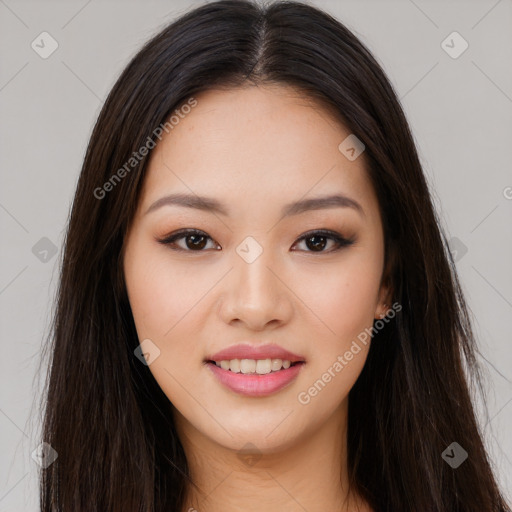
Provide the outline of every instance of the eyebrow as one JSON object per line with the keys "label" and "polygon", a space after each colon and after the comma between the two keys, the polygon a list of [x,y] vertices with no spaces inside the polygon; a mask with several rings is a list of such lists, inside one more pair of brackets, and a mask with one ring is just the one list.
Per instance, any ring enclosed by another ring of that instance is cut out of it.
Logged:
{"label": "eyebrow", "polygon": [[[361,216],[365,216],[362,206],[355,200],[341,194],[331,195],[299,200],[288,204],[284,206],[281,212],[281,217],[286,217],[300,214],[307,211],[336,208],[338,207],[351,208],[358,212]],[[177,206],[217,213],[224,216],[230,216],[229,211],[217,200],[213,198],[188,194],[179,193],[165,196],[157,200],[146,210],[145,215],[163,206]]]}

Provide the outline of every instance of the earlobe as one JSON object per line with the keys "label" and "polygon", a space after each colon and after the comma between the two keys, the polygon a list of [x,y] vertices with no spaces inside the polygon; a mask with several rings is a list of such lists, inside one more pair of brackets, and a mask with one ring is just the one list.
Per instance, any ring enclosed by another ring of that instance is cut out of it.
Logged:
{"label": "earlobe", "polygon": [[377,319],[383,319],[388,313],[390,307],[388,305],[389,301],[383,302],[380,301],[379,304],[378,308],[376,309],[374,318]]}
{"label": "earlobe", "polygon": [[380,313],[376,314],[375,319],[383,319],[386,315],[387,310],[387,306],[388,305],[384,304],[382,305],[382,309]]}
{"label": "earlobe", "polygon": [[393,296],[393,288],[390,282],[389,275],[385,279],[385,280],[381,286],[379,294],[379,301],[375,313],[375,318],[378,319],[384,318],[388,313],[391,306],[390,306],[393,302],[392,298]]}
{"label": "earlobe", "polygon": [[386,316],[393,301],[392,299],[393,295],[392,272],[395,262],[395,254],[394,247],[391,246],[383,274],[379,294],[379,301],[375,313],[375,319],[381,319]]}

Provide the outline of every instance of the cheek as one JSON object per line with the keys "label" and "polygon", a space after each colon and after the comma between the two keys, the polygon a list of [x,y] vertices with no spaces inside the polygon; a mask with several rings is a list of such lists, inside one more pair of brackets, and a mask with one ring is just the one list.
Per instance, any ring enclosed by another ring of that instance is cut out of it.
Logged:
{"label": "cheek", "polygon": [[[379,288],[380,278],[380,267],[372,258],[367,259],[362,255],[348,259],[334,268],[326,269],[324,274],[315,273],[315,278],[307,277],[302,283],[302,291],[308,298],[304,301],[315,314],[312,318],[316,325],[310,325],[308,332],[314,341],[311,351],[311,359],[306,378],[297,395],[300,411],[302,407],[319,422],[325,421],[345,400],[360,374],[367,358],[371,339],[370,335]],[[316,324],[317,317],[321,320]]]}
{"label": "cheek", "polygon": [[213,270],[209,265],[191,264],[190,260],[171,258],[166,248],[155,246],[155,241],[146,243],[139,240],[126,255],[124,268],[128,295],[139,340],[149,339],[159,348],[159,355],[150,365],[149,369],[164,392],[173,403],[187,411],[190,406],[190,396],[184,389],[190,390],[196,388],[197,371],[201,370],[205,347],[196,341],[204,338],[205,324],[212,306],[209,300],[209,294],[226,270]]}
{"label": "cheek", "polygon": [[349,256],[332,265],[325,265],[321,271],[305,272],[301,281],[301,297],[305,297],[304,302],[315,314],[321,322],[320,327],[323,334],[319,339],[331,340],[336,347],[341,349],[345,345],[355,339],[360,332],[372,325],[378,296],[381,274],[380,259],[355,251]]}
{"label": "cheek", "polygon": [[210,282],[214,276],[203,276],[196,270],[190,273],[191,266],[172,264],[163,249],[153,247],[149,244],[141,244],[130,253],[130,257],[125,259],[125,276],[128,295],[139,337],[154,337],[163,341],[172,337],[172,333],[181,322],[190,315],[195,305],[211,286]]}

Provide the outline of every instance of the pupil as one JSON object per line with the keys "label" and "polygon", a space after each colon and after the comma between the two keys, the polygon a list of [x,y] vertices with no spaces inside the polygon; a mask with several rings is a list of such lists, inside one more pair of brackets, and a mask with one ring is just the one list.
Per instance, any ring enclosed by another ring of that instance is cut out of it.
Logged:
{"label": "pupil", "polygon": [[[196,235],[192,234],[194,235],[190,235],[186,238],[189,240],[193,240],[191,244],[186,243],[189,248],[197,248],[201,249],[205,246],[205,242],[204,241],[205,237],[202,235]],[[198,243],[198,240],[201,240],[201,238],[203,243]]]}
{"label": "pupil", "polygon": [[[307,246],[311,249],[319,252],[325,248],[326,237],[320,236],[314,235],[316,236],[309,237],[306,241]],[[195,234],[187,236],[187,246],[189,248],[201,249],[205,247],[205,237],[202,235],[193,235]],[[191,243],[188,242],[191,241]]]}
{"label": "pupil", "polygon": [[[307,239],[307,241],[308,248],[316,250],[320,249],[321,250],[325,247],[325,243],[326,237],[322,236],[315,235]],[[322,242],[313,242],[312,244],[308,244],[308,242],[315,240],[322,240]]]}

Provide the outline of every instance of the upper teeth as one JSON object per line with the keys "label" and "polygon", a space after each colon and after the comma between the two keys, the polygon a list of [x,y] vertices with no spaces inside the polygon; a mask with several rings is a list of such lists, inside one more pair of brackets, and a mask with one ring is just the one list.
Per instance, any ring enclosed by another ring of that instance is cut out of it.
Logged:
{"label": "upper teeth", "polygon": [[263,374],[267,374],[273,371],[278,371],[282,368],[286,369],[291,366],[291,360],[273,359],[264,359],[260,360],[246,359],[233,359],[229,360],[215,361],[215,364],[225,370],[229,370],[233,372],[247,374],[252,373]]}

